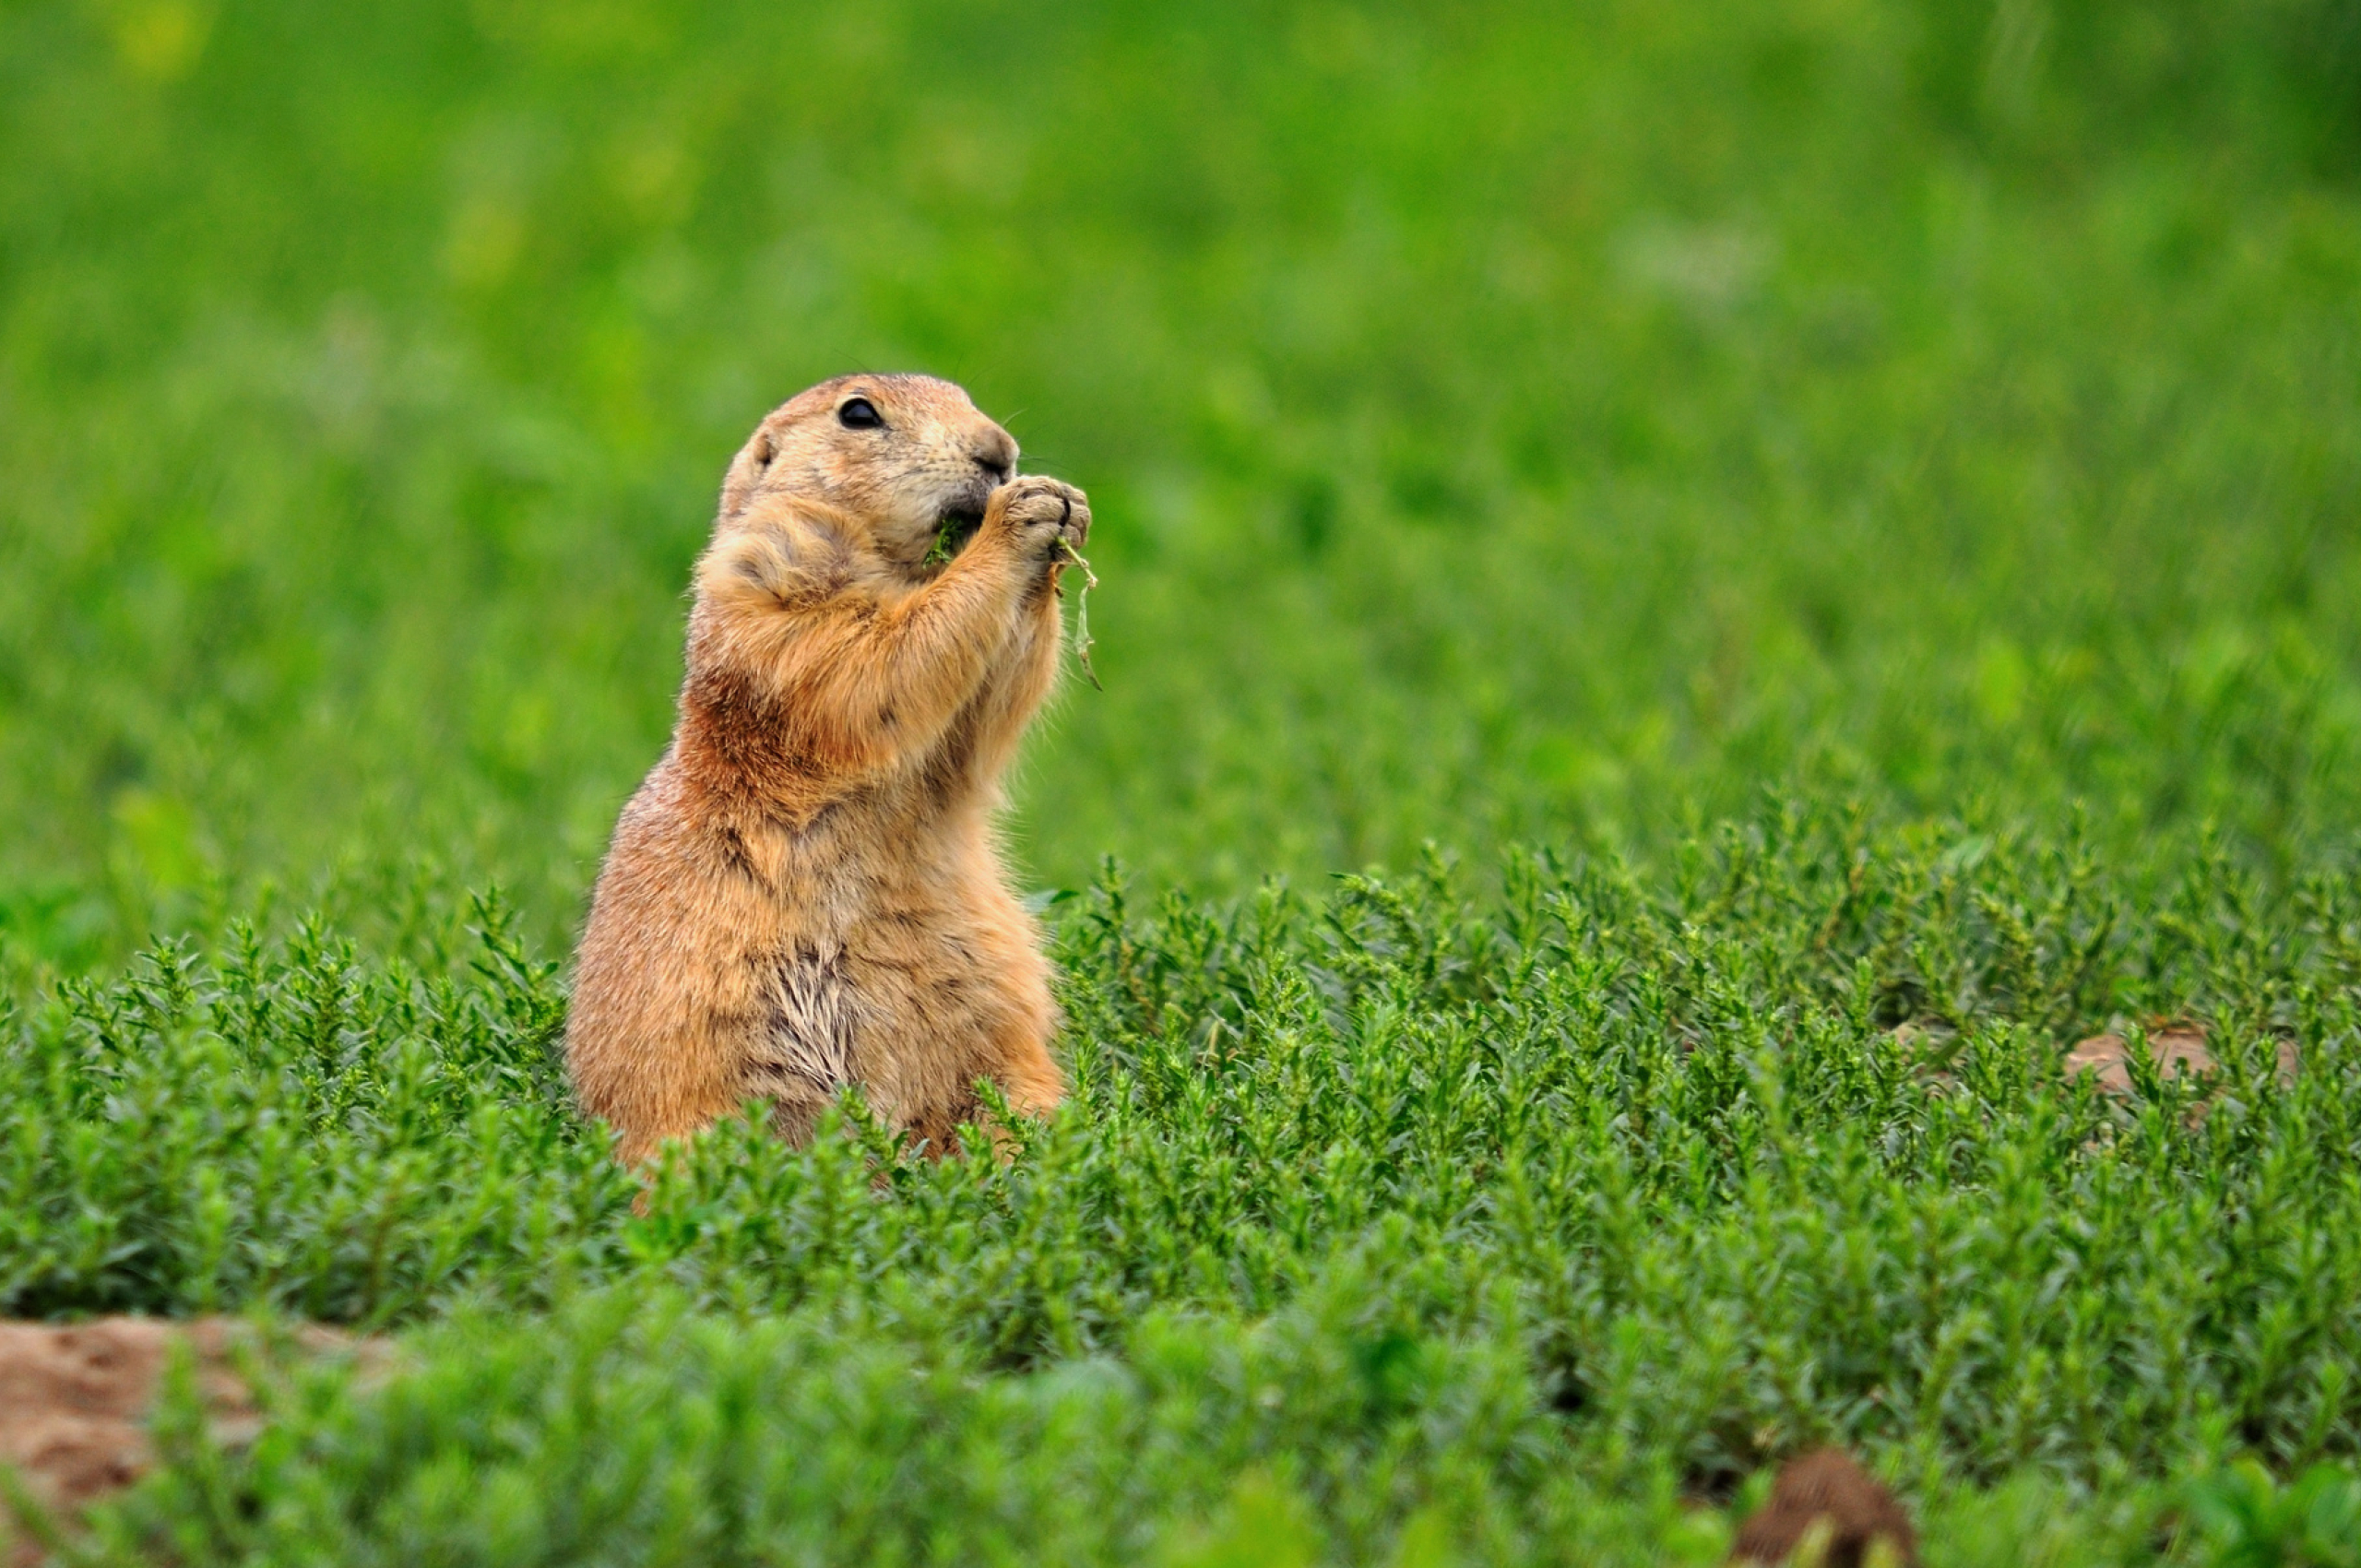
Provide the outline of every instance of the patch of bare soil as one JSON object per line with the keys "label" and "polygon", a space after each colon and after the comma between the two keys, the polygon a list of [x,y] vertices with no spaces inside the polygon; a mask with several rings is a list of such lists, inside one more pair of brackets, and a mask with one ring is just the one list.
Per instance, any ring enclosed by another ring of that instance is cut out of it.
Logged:
{"label": "patch of bare soil", "polygon": [[[2171,1081],[2188,1075],[2200,1079],[2212,1078],[2220,1063],[2209,1048],[2207,1029],[2200,1023],[2177,1021],[2153,1026],[2145,1033],[2147,1056],[2160,1080]],[[2130,1067],[2134,1048],[2122,1033],[2107,1032],[2083,1039],[2070,1048],[2063,1063],[2068,1078],[2089,1073],[2101,1092],[2113,1097],[2128,1097],[2134,1091]],[[2283,1085],[2293,1083],[2300,1064],[2295,1042],[2282,1039],[2276,1046],[2276,1075]],[[2201,1122],[2211,1101],[2203,1101],[2191,1109],[2190,1122]]]}
{"label": "patch of bare soil", "polygon": [[1790,1459],[1776,1477],[1770,1498],[1740,1528],[1728,1561],[1734,1564],[1773,1565],[1811,1561],[1830,1568],[1856,1568],[1881,1559],[1898,1568],[1916,1568],[1919,1562],[1915,1527],[1890,1491],[1841,1450],[1827,1447]]}
{"label": "patch of bare soil", "polygon": [[[120,1316],[69,1326],[0,1322],[0,1457],[53,1521],[72,1521],[90,1503],[132,1483],[154,1462],[147,1421],[176,1342],[187,1342],[215,1440],[235,1446],[253,1440],[263,1419],[237,1362],[237,1348],[255,1343],[249,1324],[214,1318],[185,1324]],[[295,1336],[298,1348],[314,1354],[358,1354],[365,1362],[383,1360],[383,1341],[359,1341],[322,1327],[305,1327]],[[30,1568],[43,1554],[25,1524],[0,1506],[0,1550],[12,1568]]]}

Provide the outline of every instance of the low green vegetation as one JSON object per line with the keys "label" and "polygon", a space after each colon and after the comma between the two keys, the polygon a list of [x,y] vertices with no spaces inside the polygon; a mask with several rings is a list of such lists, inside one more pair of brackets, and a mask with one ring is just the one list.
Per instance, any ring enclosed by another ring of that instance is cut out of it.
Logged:
{"label": "low green vegetation", "polygon": [[[2331,0],[1726,0],[1726,4],[1016,6],[887,0],[820,11],[635,0],[37,0],[0,13],[0,1313],[324,1319],[394,1338],[389,1378],[282,1360],[264,1439],[219,1453],[186,1399],[162,1416],[163,1467],[77,1549],[107,1562],[1712,1562],[1781,1456],[1841,1442],[1898,1485],[1939,1563],[2361,1564],[2361,20]],[[726,458],[774,401],[859,365],[953,375],[1093,503],[1097,693],[1074,681],[1014,780],[1012,845],[1062,960],[1074,1104],[998,1158],[902,1150],[851,1102],[807,1152],[733,1125],[683,1152],[645,1199],[569,1106],[556,1065],[567,948],[609,828],[668,730],[688,575]],[[2076,1039],[2201,1030],[2215,1070],[2165,1078],[2135,1049],[2121,1093],[2065,1072]]]}
{"label": "low green vegetation", "polygon": [[[1957,1526],[1937,1561],[2002,1561],[2054,1532],[2065,1561],[2137,1562],[2191,1531],[2179,1491],[2244,1454],[2287,1476],[2354,1453],[2361,1430],[2361,911],[2344,867],[2310,880],[2283,910],[2218,855],[2152,897],[2132,892],[2084,847],[1785,806],[1691,849],[1664,885],[1603,864],[1515,860],[1499,894],[1467,902],[1439,864],[1397,884],[1356,880],[1318,904],[1275,890],[1222,912],[1171,896],[1146,911],[1105,882],[1061,925],[1075,1103],[1012,1158],[908,1158],[857,1107],[802,1154],[748,1126],[707,1137],[665,1172],[646,1206],[565,1105],[548,1054],[563,996],[490,909],[446,957],[374,965],[314,929],[207,956],[160,948],[116,983],[71,985],[17,1025],[0,1096],[46,1111],[18,1122],[0,1180],[0,1301],[16,1312],[267,1310],[384,1327],[458,1316],[411,1342],[425,1370],[387,1396],[303,1406],[279,1445],[219,1476],[194,1458],[161,1485],[221,1492],[208,1526],[155,1525],[186,1554],[402,1561],[1123,1561],[1189,1538],[1224,1505],[1292,1519],[1304,1560],[1652,1561],[1724,1538],[1682,1496],[1724,1497],[1779,1454],[1833,1440],[1881,1457]],[[2058,1036],[2073,1019],[2208,1017],[2218,1073],[2165,1079],[2141,1068],[2124,1097],[2064,1074]]]}

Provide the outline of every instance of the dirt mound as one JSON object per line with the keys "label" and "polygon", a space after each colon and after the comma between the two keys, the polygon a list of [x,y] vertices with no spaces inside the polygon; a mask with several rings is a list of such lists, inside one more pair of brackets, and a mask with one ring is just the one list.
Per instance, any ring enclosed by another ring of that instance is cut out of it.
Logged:
{"label": "dirt mound", "polygon": [[[237,1363],[236,1348],[255,1343],[251,1325],[223,1318],[180,1324],[136,1318],[111,1318],[73,1325],[0,1323],[0,1461],[13,1469],[33,1497],[56,1519],[70,1520],[89,1503],[132,1483],[153,1461],[147,1420],[176,1342],[187,1342],[215,1439],[233,1445],[250,1441],[260,1430],[261,1415]],[[356,1353],[374,1360],[383,1343],[358,1341],[326,1329],[306,1326],[294,1336],[298,1348],[315,1354]],[[42,1560],[39,1547],[0,1508],[0,1545],[11,1565],[30,1565]]]}
{"label": "dirt mound", "polygon": [[1890,1561],[1903,1568],[1915,1568],[1918,1561],[1916,1533],[1909,1520],[1891,1493],[1843,1452],[1830,1447],[1806,1454],[1787,1462],[1776,1478],[1768,1503],[1745,1521],[1728,1560],[1735,1564],[1781,1564],[1789,1562],[1809,1540],[1818,1540],[1820,1555],[1811,1559],[1830,1568],[1857,1568],[1869,1562],[1872,1545],[1883,1541]]}

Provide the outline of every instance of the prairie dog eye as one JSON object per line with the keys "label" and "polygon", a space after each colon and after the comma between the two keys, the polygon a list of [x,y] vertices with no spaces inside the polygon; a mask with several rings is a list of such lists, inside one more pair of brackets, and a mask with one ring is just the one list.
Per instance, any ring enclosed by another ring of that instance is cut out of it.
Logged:
{"label": "prairie dog eye", "polygon": [[869,429],[883,428],[884,422],[872,404],[867,398],[856,397],[848,399],[838,408],[839,422],[845,427],[854,429]]}

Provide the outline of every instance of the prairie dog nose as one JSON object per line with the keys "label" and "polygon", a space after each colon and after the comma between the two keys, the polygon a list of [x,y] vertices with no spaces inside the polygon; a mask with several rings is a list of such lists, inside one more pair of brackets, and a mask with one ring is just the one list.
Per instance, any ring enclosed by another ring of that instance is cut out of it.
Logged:
{"label": "prairie dog nose", "polygon": [[971,446],[971,456],[995,484],[1004,482],[1013,472],[1018,453],[1016,443],[1005,432],[995,429]]}

